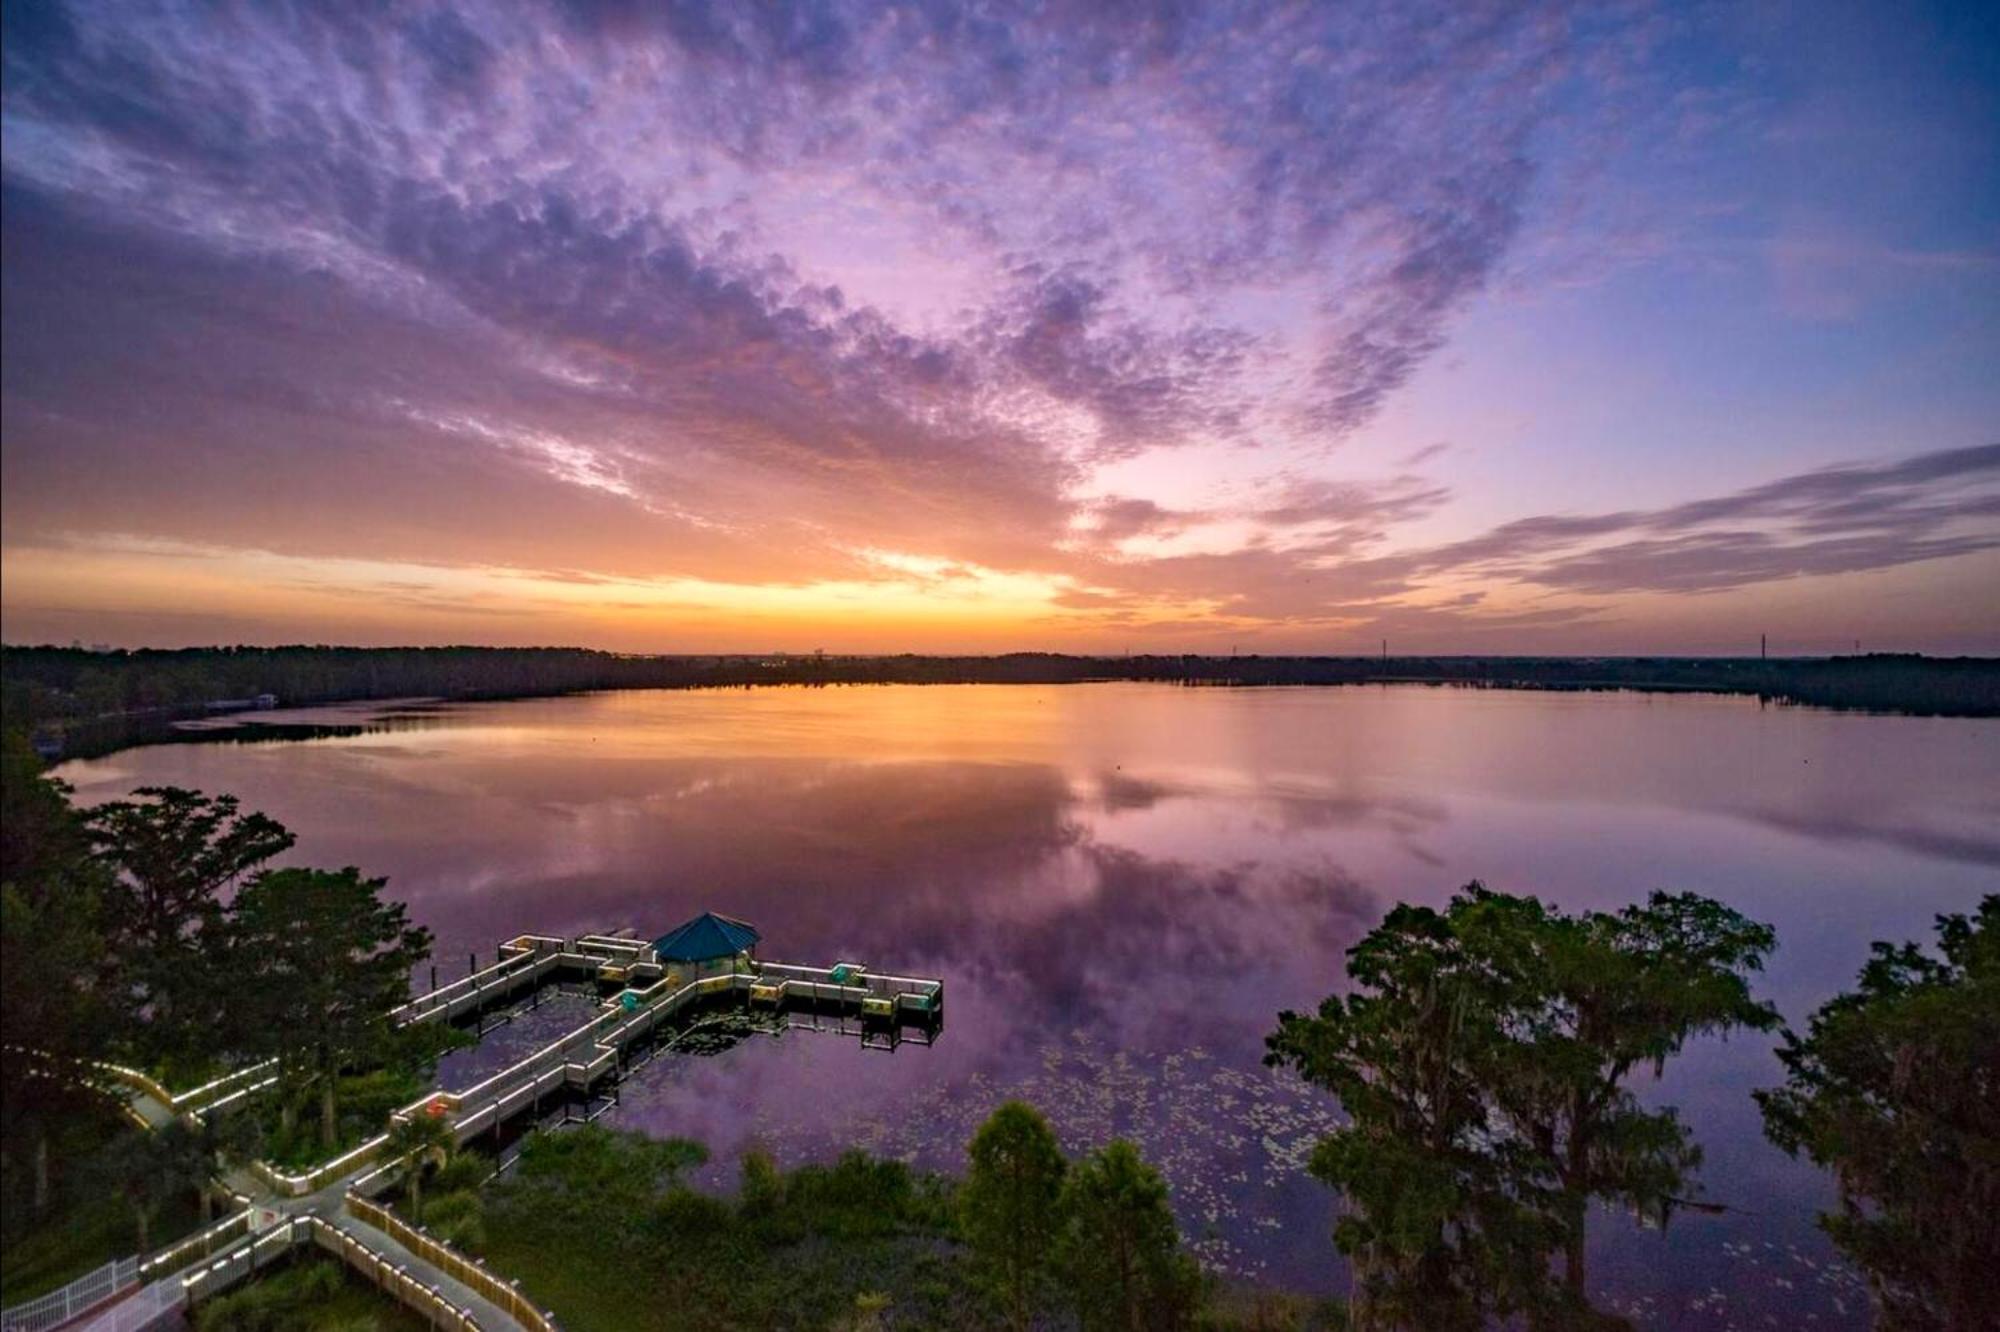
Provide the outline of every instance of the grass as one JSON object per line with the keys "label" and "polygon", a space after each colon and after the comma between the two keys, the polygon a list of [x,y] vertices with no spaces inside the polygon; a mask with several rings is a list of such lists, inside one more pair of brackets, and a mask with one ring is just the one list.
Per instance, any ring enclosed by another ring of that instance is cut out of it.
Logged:
{"label": "grass", "polygon": [[[682,1176],[708,1159],[702,1144],[589,1127],[529,1138],[516,1171],[490,1182],[491,1163],[465,1152],[425,1180],[421,1222],[430,1232],[513,1280],[569,1332],[640,1332],[644,1329],[722,1326],[867,1332],[894,1328],[985,1329],[1004,1325],[1001,1309],[958,1235],[955,1180],[852,1150],[833,1163],[781,1171],[759,1152],[745,1155],[739,1188],[725,1199],[691,1189]],[[1186,1327],[1204,1332],[1329,1332],[1346,1324],[1336,1303],[1254,1286],[1209,1282],[1204,1306]],[[1074,1327],[1068,1314],[1052,1309],[1038,1327]],[[411,1220],[407,1196],[396,1205]]]}
{"label": "grass", "polygon": [[686,1187],[680,1175],[707,1157],[700,1144],[586,1128],[530,1140],[517,1172],[477,1192],[474,1185],[489,1167],[462,1157],[424,1187],[425,1226],[509,1276],[573,1332],[679,1327],[698,1322],[777,1328],[855,1328],[897,1324],[931,1327],[985,1326],[955,1240],[951,1181],[852,1152],[834,1164],[779,1172],[760,1156],[747,1158],[743,1185],[735,1199],[719,1199]]}
{"label": "grass", "polygon": [[366,1283],[335,1259],[317,1256],[287,1261],[261,1274],[248,1284],[203,1303],[194,1311],[194,1332],[419,1332],[429,1326],[423,1318]]}

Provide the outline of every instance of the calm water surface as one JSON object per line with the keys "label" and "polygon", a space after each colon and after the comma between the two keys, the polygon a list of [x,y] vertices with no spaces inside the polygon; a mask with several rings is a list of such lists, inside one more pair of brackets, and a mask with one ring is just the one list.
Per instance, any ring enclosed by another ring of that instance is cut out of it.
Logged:
{"label": "calm water surface", "polygon": [[[1781,943],[1763,991],[1795,1021],[1852,978],[1873,938],[1911,938],[2000,885],[2000,723],[1841,715],[1714,697],[1390,689],[1202,690],[1111,684],[630,693],[457,707],[334,740],[151,747],[64,768],[86,800],[163,782],[238,794],[299,834],[292,860],[382,873],[436,936],[445,977],[508,934],[634,927],[651,935],[706,907],[756,921],[767,958],[817,963],[845,959],[948,980],[948,1027],[937,1046],[878,1053],[831,1033],[755,1039],[713,1057],[656,1061],[628,1086],[612,1123],[706,1139],[723,1180],[750,1141],[797,1161],[857,1144],[929,1165],[957,1167],[972,1127],[1002,1097],[1022,1094],[1045,1109],[1073,1150],[1127,1134],[1168,1172],[1185,1228],[1212,1266],[1318,1290],[1345,1280],[1328,1239],[1333,1203],[1300,1164],[1333,1115],[1327,1100],[1260,1067],[1261,1042],[1279,1008],[1309,1006],[1342,981],[1342,953],[1398,899],[1437,904],[1470,878],[1577,908],[1622,905],[1657,887],[1710,893],[1777,927]],[[1647,1094],[1680,1107],[1707,1149],[1706,1193],[1737,1210],[1645,1233],[1609,1212],[1598,1218],[1594,1274],[1602,1300],[1659,1327],[1864,1326],[1862,1295],[1811,1225],[1825,1182],[1764,1144],[1748,1091],[1777,1079],[1765,1039],[1695,1046]],[[457,1057],[447,1083],[498,1056],[489,1048]],[[575,1014],[552,1006],[534,1019],[553,1028]]]}

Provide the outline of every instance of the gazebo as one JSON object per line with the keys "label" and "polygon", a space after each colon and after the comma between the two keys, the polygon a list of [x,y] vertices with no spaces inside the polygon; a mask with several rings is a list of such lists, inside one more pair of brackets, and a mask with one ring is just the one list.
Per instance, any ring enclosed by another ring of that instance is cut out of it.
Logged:
{"label": "gazebo", "polygon": [[692,965],[697,976],[716,970],[735,970],[739,963],[753,957],[760,935],[754,926],[741,920],[711,912],[704,913],[676,927],[655,941],[654,952],[660,964],[670,967]]}

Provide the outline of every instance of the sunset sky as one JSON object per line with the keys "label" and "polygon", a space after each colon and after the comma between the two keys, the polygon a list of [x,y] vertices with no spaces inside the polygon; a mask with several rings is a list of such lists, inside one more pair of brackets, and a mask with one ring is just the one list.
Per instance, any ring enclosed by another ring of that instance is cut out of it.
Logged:
{"label": "sunset sky", "polygon": [[2000,651],[2000,5],[1899,3],[1158,5],[392,4],[8,4],[4,8],[3,634],[8,642],[572,643],[631,650],[1328,651],[1729,652],[1885,649]]}

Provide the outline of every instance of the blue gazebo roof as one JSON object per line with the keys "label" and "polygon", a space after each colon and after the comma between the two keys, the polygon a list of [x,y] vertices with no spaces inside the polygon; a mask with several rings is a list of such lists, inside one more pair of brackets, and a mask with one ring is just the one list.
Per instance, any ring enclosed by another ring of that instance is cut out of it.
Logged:
{"label": "blue gazebo roof", "polygon": [[678,926],[655,941],[656,956],[663,962],[699,962],[734,956],[753,947],[761,937],[755,927],[746,922],[711,912],[706,912]]}

